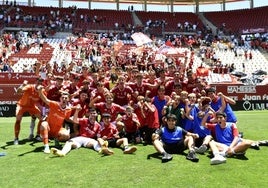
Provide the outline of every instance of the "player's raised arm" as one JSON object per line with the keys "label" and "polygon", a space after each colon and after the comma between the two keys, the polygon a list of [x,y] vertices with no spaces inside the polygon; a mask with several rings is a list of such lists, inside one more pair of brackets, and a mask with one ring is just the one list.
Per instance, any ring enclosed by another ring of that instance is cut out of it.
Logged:
{"label": "player's raised arm", "polygon": [[45,104],[49,105],[50,101],[46,96],[44,93],[44,87],[40,85],[37,87],[37,88],[39,95],[41,99]]}

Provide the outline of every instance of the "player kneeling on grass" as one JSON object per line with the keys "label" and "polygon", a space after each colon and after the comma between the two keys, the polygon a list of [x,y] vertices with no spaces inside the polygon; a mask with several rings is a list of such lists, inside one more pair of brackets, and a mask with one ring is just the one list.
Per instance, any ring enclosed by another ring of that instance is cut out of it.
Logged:
{"label": "player kneeling on grass", "polygon": [[196,155],[194,148],[194,139],[199,137],[198,134],[194,134],[186,131],[180,127],[176,126],[177,117],[173,114],[168,114],[166,117],[167,121],[167,125],[157,130],[152,136],[153,144],[156,150],[163,155],[162,158],[162,162],[167,162],[171,160],[173,158],[171,154],[179,154],[183,153],[184,150],[189,149],[189,153],[185,158],[194,162],[198,162],[199,160],[197,156]]}
{"label": "player kneeling on grass", "polygon": [[55,148],[51,148],[51,152],[55,155],[62,157],[66,155],[73,148],[77,149],[81,147],[90,148],[92,148],[96,151],[100,153],[106,155],[110,155],[114,153],[112,151],[108,149],[108,142],[102,142],[100,146],[99,142],[96,139],[98,134],[100,134],[100,125],[96,120],[98,113],[97,115],[96,109],[93,108],[89,109],[89,111],[88,118],[78,118],[78,114],[81,109],[81,105],[77,105],[76,108],[73,119],[74,125],[74,131],[77,136],[67,141],[64,146],[62,150],[59,150]]}
{"label": "player kneeling on grass", "polygon": [[100,137],[97,139],[101,146],[105,144],[105,141],[107,141],[109,146],[112,147],[121,147],[122,144],[123,146],[123,153],[126,154],[131,154],[133,153],[138,149],[134,146],[129,146],[128,141],[128,140],[126,137],[120,138],[118,129],[117,129],[115,125],[111,123],[111,115],[107,113],[103,113],[102,116],[103,124],[103,128],[100,133]]}
{"label": "player kneeling on grass", "polygon": [[69,119],[70,119],[72,109],[69,106],[69,95],[66,91],[61,93],[60,101],[55,101],[49,100],[46,96],[43,91],[43,86],[38,86],[38,91],[39,95],[42,100],[49,108],[49,112],[47,118],[41,123],[40,130],[44,145],[44,153],[50,153],[49,144],[48,145],[49,138],[53,138],[58,140],[59,141],[67,141],[70,137],[69,131],[62,127],[64,120]]}

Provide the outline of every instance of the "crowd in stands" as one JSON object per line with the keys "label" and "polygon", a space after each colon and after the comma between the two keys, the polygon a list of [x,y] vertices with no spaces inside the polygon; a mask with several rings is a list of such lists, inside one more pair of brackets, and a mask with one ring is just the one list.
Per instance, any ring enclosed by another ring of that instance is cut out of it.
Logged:
{"label": "crowd in stands", "polygon": [[[40,7],[36,6],[32,7],[18,5],[12,2],[12,6],[6,5],[1,5],[0,18],[3,26],[10,27],[39,28],[37,29],[49,30],[52,35],[56,31],[71,31],[77,33],[82,32],[104,30],[111,30],[118,33],[125,32],[132,32],[130,33],[141,31],[150,34],[163,34],[163,32],[195,32],[205,34],[211,30],[208,25],[204,26],[196,14],[192,13],[179,13],[135,11],[131,8],[127,11],[103,10],[98,10],[78,9],[75,5],[67,8],[47,7]],[[265,14],[267,8],[263,7],[250,10],[230,11],[225,11],[226,17],[231,17],[236,20],[239,24],[246,22],[237,20],[244,20],[246,16],[240,16],[249,13],[254,15],[254,21],[247,27],[238,27],[242,29],[257,29],[261,28],[264,33],[266,29]],[[232,29],[231,27],[237,27],[236,25],[224,20],[225,16],[222,16],[221,12],[204,13],[208,20],[213,20],[218,28],[218,33],[224,32],[224,28],[231,24],[232,24],[229,28],[233,32],[229,32],[228,35],[236,34],[241,34],[243,31],[236,31],[236,28]],[[134,12],[141,21],[141,24],[135,24],[131,14]],[[261,13],[257,14],[260,9]]]}

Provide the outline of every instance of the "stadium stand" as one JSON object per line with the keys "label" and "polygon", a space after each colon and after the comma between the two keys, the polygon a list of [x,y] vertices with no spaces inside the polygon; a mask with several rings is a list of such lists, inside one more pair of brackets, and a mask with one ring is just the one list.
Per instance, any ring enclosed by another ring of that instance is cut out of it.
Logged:
{"label": "stadium stand", "polygon": [[232,34],[234,33],[239,34],[243,33],[243,30],[247,31],[251,29],[260,29],[258,30],[263,31],[267,30],[268,22],[268,7],[257,7],[259,8],[248,9],[227,11],[207,12],[204,13],[205,17],[208,19],[221,30],[222,30],[227,34]]}

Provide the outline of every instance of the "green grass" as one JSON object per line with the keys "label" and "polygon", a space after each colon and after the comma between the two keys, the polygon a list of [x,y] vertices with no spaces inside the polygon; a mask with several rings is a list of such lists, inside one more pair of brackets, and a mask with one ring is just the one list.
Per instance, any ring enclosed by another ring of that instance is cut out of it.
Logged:
{"label": "green grass", "polygon": [[[0,152],[6,152],[6,156],[0,158],[0,187],[4,188],[8,187],[13,188],[17,187],[21,188],[25,187],[29,188],[34,187],[92,187],[96,188],[115,187],[184,187],[239,187],[243,188],[250,187],[263,187],[268,184],[268,174],[267,170],[268,166],[267,158],[268,154],[268,147],[263,146],[260,151],[249,149],[246,154],[247,160],[232,158],[227,159],[227,163],[211,167],[209,155],[199,155],[200,159],[198,163],[193,163],[185,159],[184,155],[174,155],[174,159],[167,163],[162,164],[160,159],[153,155],[147,160],[147,155],[156,153],[153,146],[147,146],[137,145],[138,149],[136,153],[132,155],[124,155],[120,149],[114,149],[115,155],[103,157],[92,150],[83,148],[76,150],[72,150],[66,157],[60,158],[51,155],[47,155],[42,152],[43,146],[41,142],[35,143],[26,141],[22,142],[18,146],[13,145],[13,127],[15,118],[0,118]],[[257,140],[268,139],[268,111],[240,111],[236,113],[239,120],[238,124],[239,130],[244,132],[244,137]],[[30,117],[25,117],[22,124],[20,139],[28,138]],[[51,146],[55,145],[52,141]]]}

